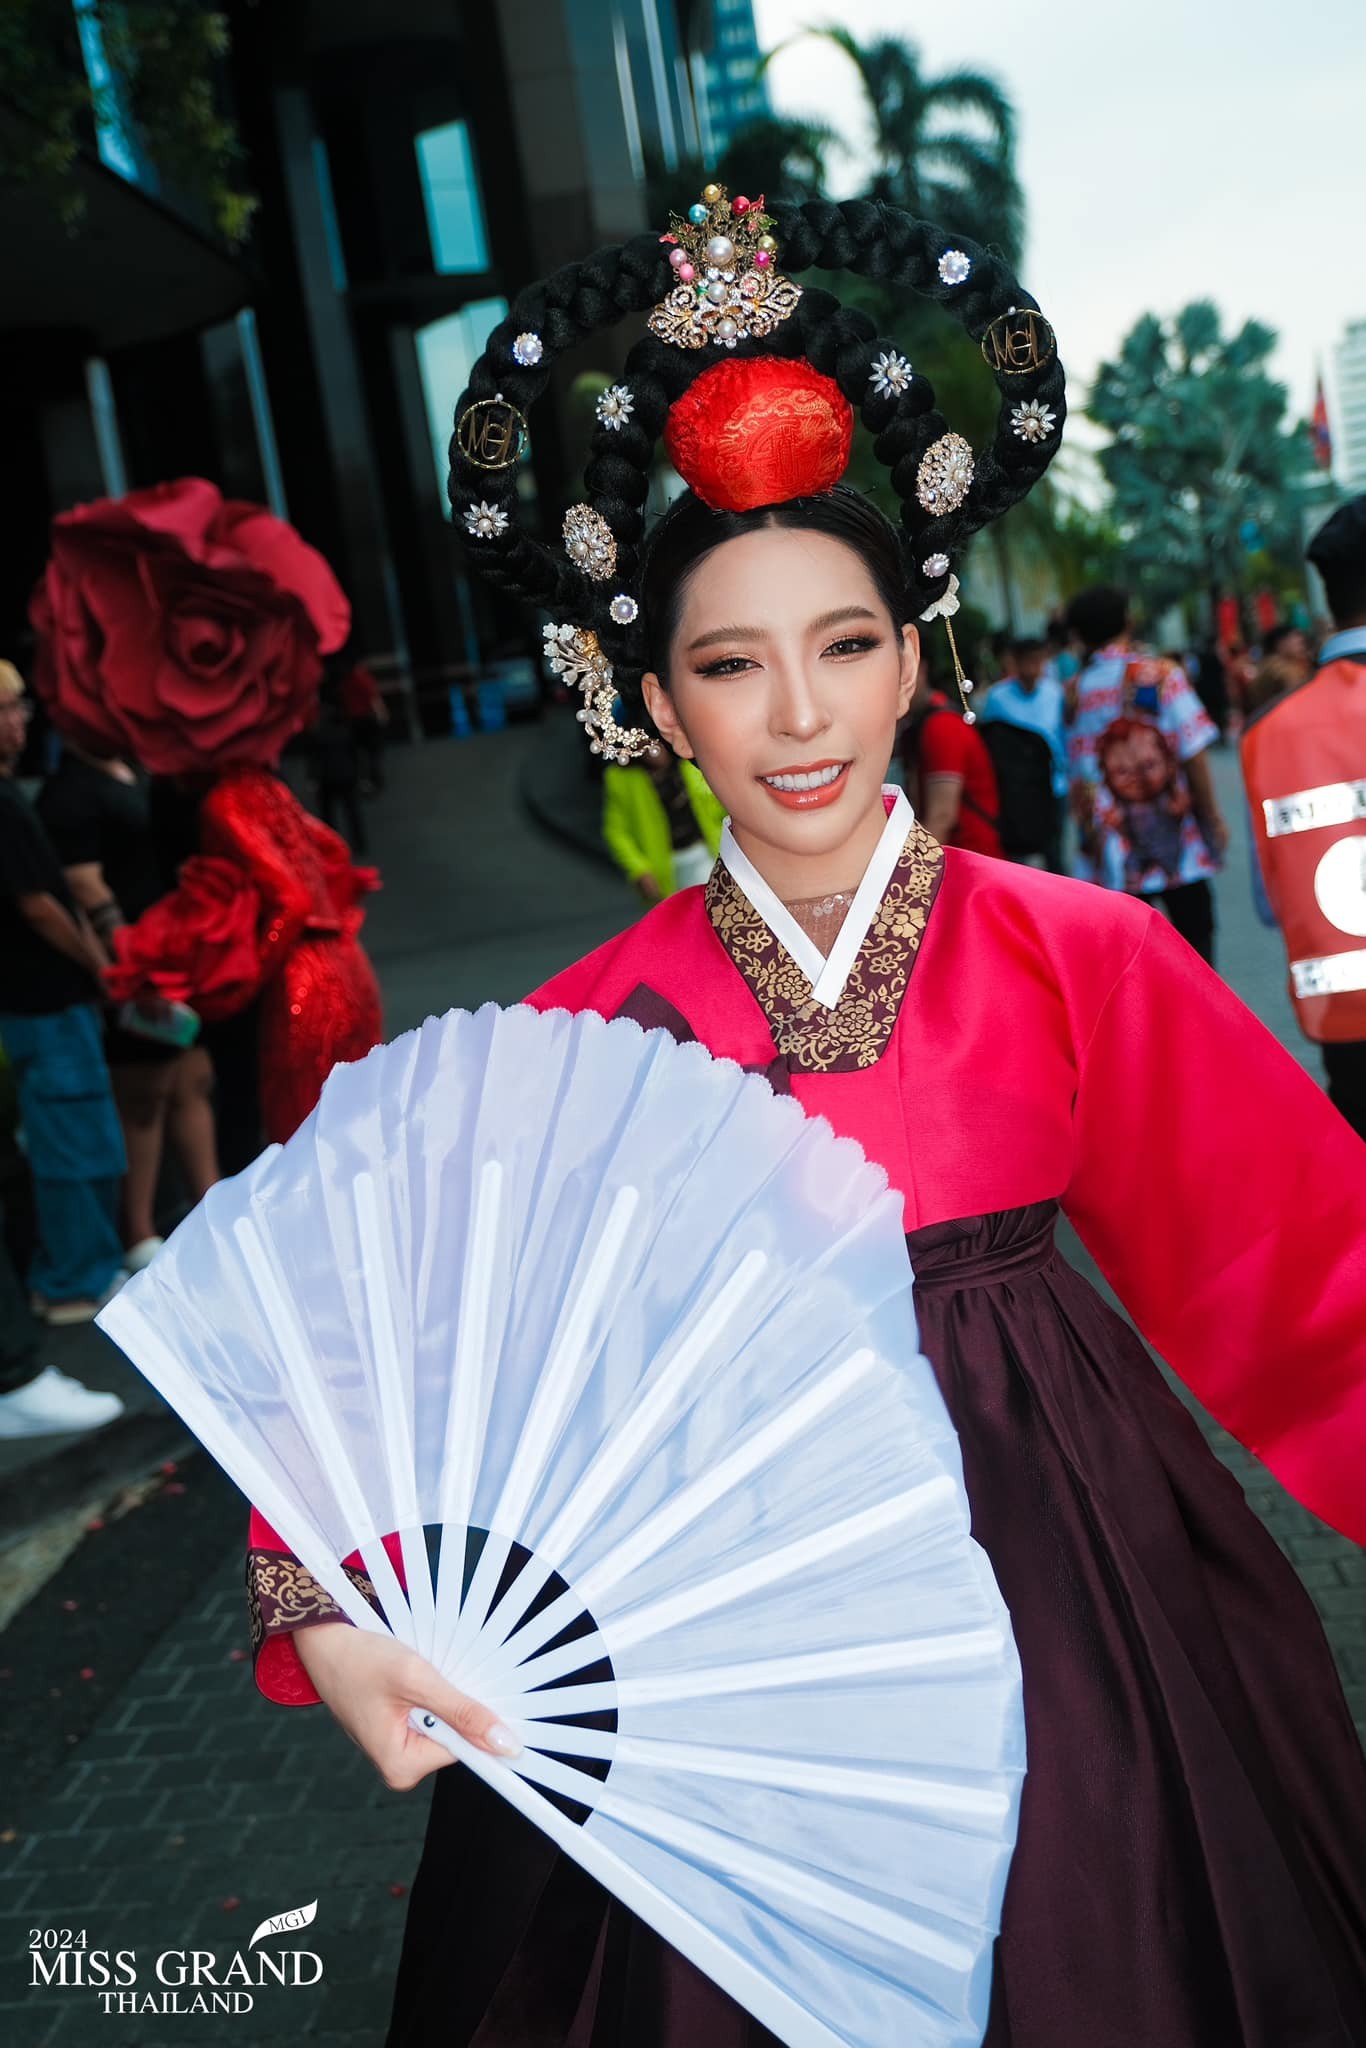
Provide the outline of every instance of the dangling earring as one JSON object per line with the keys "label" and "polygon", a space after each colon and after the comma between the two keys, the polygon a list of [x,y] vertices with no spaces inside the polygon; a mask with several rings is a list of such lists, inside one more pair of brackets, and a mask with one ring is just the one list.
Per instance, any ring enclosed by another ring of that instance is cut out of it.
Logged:
{"label": "dangling earring", "polygon": [[975,688],[974,682],[965,675],[959,654],[951,621],[946,614],[944,621],[953,661],[955,680],[965,724],[972,725],[976,723],[976,715],[968,701]]}
{"label": "dangling earring", "polygon": [[920,615],[922,622],[930,622],[937,618],[943,618],[951,653],[956,687],[965,724],[972,725],[978,721],[968,701],[975,688],[973,681],[966,676],[960,659],[952,624],[952,617],[960,607],[959,591],[960,585],[957,575],[950,575],[947,591]]}

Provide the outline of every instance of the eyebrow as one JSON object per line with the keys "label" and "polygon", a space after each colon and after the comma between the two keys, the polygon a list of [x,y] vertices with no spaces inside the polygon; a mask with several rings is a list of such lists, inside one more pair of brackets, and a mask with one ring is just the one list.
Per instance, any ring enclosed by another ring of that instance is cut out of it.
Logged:
{"label": "eyebrow", "polygon": [[[765,640],[768,636],[762,628],[742,626],[728,626],[713,630],[700,636],[688,645],[687,653],[696,653],[712,646],[739,640]],[[863,605],[853,605],[839,608],[823,614],[808,623],[807,631],[812,633],[826,630],[834,625],[855,620],[876,621],[877,614]]]}

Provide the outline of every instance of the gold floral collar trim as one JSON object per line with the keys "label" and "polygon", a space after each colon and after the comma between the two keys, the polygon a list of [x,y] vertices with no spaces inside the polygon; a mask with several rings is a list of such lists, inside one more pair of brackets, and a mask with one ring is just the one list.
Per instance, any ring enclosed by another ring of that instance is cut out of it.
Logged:
{"label": "gold floral collar trim", "polygon": [[815,1001],[810,981],[722,863],[718,862],[705,886],[705,905],[713,928],[765,1014],[778,1052],[797,1071],[828,1073],[858,1071],[876,1063],[888,1046],[943,871],[943,849],[917,821],[913,824],[882,900],[864,937],[838,1003],[833,1009]]}

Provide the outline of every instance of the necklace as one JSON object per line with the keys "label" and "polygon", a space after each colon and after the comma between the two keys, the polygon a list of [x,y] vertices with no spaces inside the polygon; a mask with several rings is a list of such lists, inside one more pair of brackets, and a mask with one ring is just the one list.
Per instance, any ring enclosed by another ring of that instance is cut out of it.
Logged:
{"label": "necklace", "polygon": [[784,906],[822,954],[828,956],[843,924],[857,891],[832,892],[818,897],[785,902]]}

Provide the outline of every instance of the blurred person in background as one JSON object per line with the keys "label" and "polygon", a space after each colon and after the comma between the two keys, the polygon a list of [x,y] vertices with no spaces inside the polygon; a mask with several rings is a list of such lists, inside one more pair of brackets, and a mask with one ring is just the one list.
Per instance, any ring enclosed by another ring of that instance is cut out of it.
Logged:
{"label": "blurred person in background", "polygon": [[[100,1019],[104,953],[70,891],[59,859],[36,813],[16,784],[13,771],[26,743],[28,706],[22,680],[8,663],[0,667],[0,1032],[13,1073],[34,1193],[39,1241],[30,1275],[33,1311],[55,1325],[89,1322],[127,1277],[117,1222],[119,1191],[127,1160],[103,1052]],[[24,1420],[37,1402],[51,1428],[88,1427],[111,1418],[74,1381],[59,1386],[44,1377],[45,1389],[7,1414],[21,1424],[10,1433],[30,1433]]]}
{"label": "blurred person in background", "polygon": [[1048,661],[1048,670],[1065,688],[1079,672],[1081,662],[1075,639],[1066,622],[1065,613],[1057,613],[1049,621],[1044,635]]}
{"label": "blurred person in background", "polygon": [[999,795],[991,755],[975,722],[971,723],[931,682],[928,664],[922,661],[903,744],[907,791],[923,826],[940,844],[1000,857],[1003,851],[999,828]]}
{"label": "blurred person in background", "polygon": [[1204,709],[1222,739],[1229,720],[1229,704],[1228,685],[1223,657],[1217,642],[1212,638],[1203,642],[1194,650],[1189,678]]}
{"label": "blurred person in background", "polygon": [[1228,837],[1206,756],[1219,734],[1181,668],[1144,654],[1132,639],[1128,593],[1113,586],[1093,586],[1073,599],[1068,615],[1087,655],[1076,683],[1076,710],[1069,729],[1072,807],[1080,838],[1079,876],[1161,903],[1177,930],[1212,965],[1215,923],[1212,880],[1220,872]]}
{"label": "blurred person in background", "polygon": [[1269,629],[1263,637],[1260,646],[1260,660],[1263,665],[1270,659],[1276,659],[1287,673],[1292,674],[1298,682],[1307,681],[1314,671],[1315,664],[1313,650],[1307,632],[1292,622],[1284,622]]}
{"label": "blurred person in background", "polygon": [[0,1230],[0,1440],[98,1429],[124,1413],[123,1403],[114,1393],[94,1391],[52,1366],[44,1366],[40,1357],[41,1329],[30,1310],[3,1235]]}
{"label": "blurred person in background", "polygon": [[383,751],[390,715],[377,679],[364,664],[354,659],[348,650],[333,659],[333,670],[340,675],[340,695],[343,710],[349,722],[358,762],[360,795],[375,795],[384,787]]}
{"label": "blurred person in background", "polygon": [[1230,706],[1227,730],[1230,737],[1238,737],[1249,710],[1249,699],[1257,665],[1249,647],[1240,639],[1234,639],[1224,651],[1224,670]]}
{"label": "blurred person in background", "polygon": [[1014,645],[1012,633],[1006,629],[995,629],[987,635],[984,648],[979,649],[977,666],[987,687],[993,686],[1014,674]]}
{"label": "blurred person in background", "polygon": [[[325,659],[350,636],[350,604],[323,556],[265,508],[227,500],[209,479],[189,476],[65,510],[52,519],[49,561],[29,607],[37,644],[36,684],[58,731],[99,755],[134,758],[169,794],[154,810],[163,869],[177,879],[142,915],[116,927],[105,987],[121,1003],[174,995],[209,1025],[230,1024],[254,1008],[256,1102],[235,1098],[246,1115],[230,1136],[219,1123],[219,1163],[229,1173],[250,1162],[256,1132],[283,1143],[309,1114],[333,1065],[363,1056],[382,1037],[379,986],[359,940],[363,898],[380,884],[375,870],[355,866],[343,841],[301,806],[278,771],[281,754],[314,712]],[[120,631],[102,631],[90,622],[112,619]]]}
{"label": "blurred person in background", "polygon": [[316,716],[305,733],[305,748],[312,791],[321,822],[343,835],[353,853],[362,856],[368,849],[368,836],[360,799],[361,777],[360,754],[354,727],[346,706],[345,675],[330,667],[321,685]]}
{"label": "blurred person in background", "polygon": [[[1069,781],[1064,688],[1053,668],[1046,643],[1039,638],[1017,639],[1010,652],[1007,674],[988,693],[980,712],[981,729],[995,768],[1000,808],[1000,833],[1004,849],[1010,857],[1041,856],[1050,872],[1065,873],[1062,844]],[[1045,751],[1023,749],[1020,733],[1042,741]]]}
{"label": "blurred person in background", "polygon": [[1357,1132],[1366,1138],[1366,493],[1339,507],[1311,539],[1306,553],[1323,580],[1335,626],[1320,648],[1320,666],[1311,680],[1269,702],[1244,733],[1240,754],[1252,812],[1257,856],[1269,906],[1287,946],[1291,994],[1302,1031],[1322,1049],[1330,1098]]}
{"label": "blurred person in background", "polygon": [[724,812],[693,761],[679,759],[664,745],[656,745],[642,763],[624,765],[608,762],[604,768],[602,831],[612,858],[649,907],[684,887],[705,883],[718,853]]}
{"label": "blurred person in background", "polygon": [[[121,1199],[126,1269],[139,1272],[162,1246],[154,1214],[165,1141],[168,1135],[191,1203],[197,1203],[219,1177],[213,1105],[214,1071],[192,1009],[156,998],[146,998],[106,1016],[104,1048],[129,1161]],[[108,962],[115,958],[114,933],[140,916],[175,882],[158,861],[150,820],[148,777],[118,756],[98,756],[67,739],[58,768],[45,781],[36,809],[62,862],[73,899],[88,918]]]}
{"label": "blurred person in background", "polygon": [[[0,1041],[0,1440],[100,1428],[123,1413],[123,1404],[115,1394],[91,1390],[52,1367],[44,1366],[40,1353],[43,1332],[31,1310],[16,1264],[24,1261],[15,1242],[23,1229],[11,1230],[16,1218],[7,1213],[7,1197],[13,1189],[16,1209],[27,1209],[24,1190],[16,1184],[29,1179],[18,1137],[18,1108],[13,1073]],[[13,672],[8,664],[0,663],[0,692]],[[4,723],[3,700],[0,696],[0,725]]]}
{"label": "blurred person in background", "polygon": [[1248,723],[1284,696],[1303,685],[1311,672],[1307,665],[1274,652],[1261,660],[1248,690],[1247,701]]}

